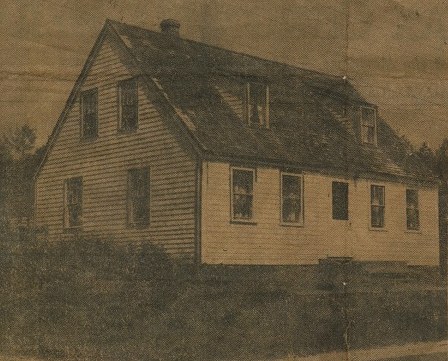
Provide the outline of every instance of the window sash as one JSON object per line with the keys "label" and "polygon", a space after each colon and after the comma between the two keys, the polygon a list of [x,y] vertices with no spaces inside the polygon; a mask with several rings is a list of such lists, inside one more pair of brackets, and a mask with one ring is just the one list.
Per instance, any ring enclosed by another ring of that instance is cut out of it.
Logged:
{"label": "window sash", "polygon": [[98,93],[96,88],[94,89],[88,90],[81,93],[82,122],[82,137],[87,138],[96,137],[98,132]]}
{"label": "window sash", "polygon": [[376,110],[373,108],[361,107],[361,115],[362,135],[362,139],[364,143],[375,144],[376,140],[376,121],[377,123],[376,114]]}
{"label": "window sash", "polygon": [[65,226],[70,228],[71,227],[78,227],[82,225],[82,178],[78,177],[74,178],[66,179],[65,186]]}
{"label": "window sash", "polygon": [[385,224],[385,186],[372,185],[371,188],[371,227],[378,228],[384,228]]}
{"label": "window sash", "polygon": [[138,126],[138,84],[136,79],[131,79],[120,82],[119,87],[120,109],[120,129],[126,131],[136,130]]}
{"label": "window sash", "polygon": [[335,220],[349,220],[348,210],[349,206],[348,201],[349,191],[349,187],[348,183],[344,182],[332,182],[332,218]]}
{"label": "window sash", "polygon": [[232,177],[231,184],[232,196],[231,194],[232,206],[232,220],[250,220],[254,218],[253,209],[254,197],[253,193],[254,187],[254,170],[250,169],[232,168],[231,173]]}
{"label": "window sash", "polygon": [[257,124],[261,126],[269,127],[269,108],[268,104],[269,98],[269,89],[267,85],[259,83],[247,83],[245,93],[245,117],[248,124],[252,123]]}
{"label": "window sash", "polygon": [[408,189],[406,191],[406,221],[408,230],[419,230],[420,226],[419,213],[418,190]]}
{"label": "window sash", "polygon": [[145,226],[149,224],[150,199],[149,169],[147,168],[140,169],[133,169],[128,172],[128,224],[131,226]]}
{"label": "window sash", "polygon": [[[281,222],[287,224],[303,224],[303,191],[302,176],[294,174],[282,173],[281,176]],[[289,180],[289,184],[287,183]]]}

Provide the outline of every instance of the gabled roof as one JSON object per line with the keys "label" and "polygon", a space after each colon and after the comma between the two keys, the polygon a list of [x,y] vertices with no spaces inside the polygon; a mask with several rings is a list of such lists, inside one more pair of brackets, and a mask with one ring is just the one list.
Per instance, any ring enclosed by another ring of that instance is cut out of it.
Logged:
{"label": "gabled roof", "polygon": [[[382,119],[378,119],[378,146],[362,145],[342,121],[338,112],[345,104],[371,106],[348,81],[342,78],[255,57],[113,21],[108,20],[77,82],[78,87],[88,70],[96,49],[107,32],[128,53],[130,61],[139,68],[141,77],[151,88],[155,86],[180,120],[184,130],[203,158],[210,159],[224,159],[235,162],[253,162],[360,177],[391,177],[424,181],[433,181],[430,171],[411,150],[408,144],[399,137]],[[224,99],[223,92],[238,100],[238,92],[242,84],[252,78],[270,85],[270,129],[246,125],[229,102]],[[63,112],[49,144],[56,136],[64,117]],[[75,86],[70,99],[77,91]]]}
{"label": "gabled roof", "polygon": [[[378,146],[362,145],[340,120],[336,109],[347,104],[376,107],[364,99],[349,82],[341,77],[321,73],[255,57],[113,21],[109,22],[141,68],[143,73],[158,85],[172,105],[179,111],[189,132],[199,144],[205,157],[244,161],[262,162],[356,176],[388,176],[426,180],[432,180],[431,172],[412,151],[408,143],[398,136],[383,119],[377,118]],[[247,126],[223,98],[220,89],[230,92],[249,79],[254,79],[270,84],[270,129]],[[328,106],[328,98],[335,109]]]}

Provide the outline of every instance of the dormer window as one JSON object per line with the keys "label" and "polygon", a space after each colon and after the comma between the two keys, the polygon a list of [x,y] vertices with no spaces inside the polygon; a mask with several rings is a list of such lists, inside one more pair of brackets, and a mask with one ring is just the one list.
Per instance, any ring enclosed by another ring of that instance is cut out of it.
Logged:
{"label": "dormer window", "polygon": [[375,108],[367,107],[361,107],[361,135],[363,143],[371,144],[375,145],[377,140],[376,112]]}
{"label": "dormer window", "polygon": [[267,85],[260,83],[252,82],[246,84],[245,95],[245,119],[248,125],[252,124],[257,125],[264,127],[269,128],[269,89]]}

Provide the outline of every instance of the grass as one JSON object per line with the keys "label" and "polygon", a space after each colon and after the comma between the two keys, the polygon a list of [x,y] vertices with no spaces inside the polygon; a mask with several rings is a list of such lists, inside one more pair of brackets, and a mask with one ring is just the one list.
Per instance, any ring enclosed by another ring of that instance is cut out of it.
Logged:
{"label": "grass", "polygon": [[[267,359],[371,346],[440,339],[446,336],[446,296],[443,289],[423,287],[414,280],[402,288],[388,280],[376,280],[374,286],[366,286],[369,277],[360,273],[350,279],[349,288],[331,282],[342,277],[327,274],[317,267],[207,267],[196,273],[191,265],[176,264],[160,250],[147,243],[136,245],[119,246],[106,241],[78,239],[68,242],[4,241],[0,246],[0,330],[0,349],[14,355],[27,355],[51,359],[87,360],[203,360]],[[428,278],[424,275],[423,282],[428,286]]]}

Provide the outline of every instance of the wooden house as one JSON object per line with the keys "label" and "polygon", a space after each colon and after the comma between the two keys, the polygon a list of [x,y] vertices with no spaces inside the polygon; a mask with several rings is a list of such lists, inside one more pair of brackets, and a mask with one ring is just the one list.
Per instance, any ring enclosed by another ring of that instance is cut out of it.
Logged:
{"label": "wooden house", "polygon": [[35,225],[46,228],[49,239],[55,240],[82,235],[108,238],[119,243],[149,240],[174,256],[202,264],[249,264],[256,265],[315,264],[328,257],[347,257],[361,261],[401,261],[411,265],[437,265],[439,260],[438,209],[438,184],[426,167],[410,150],[409,146],[379,117],[377,107],[364,99],[345,78],[311,71],[183,39],[179,35],[179,22],[164,19],[158,32],[107,20],[72,91],[50,138],[46,155],[36,177]]}

